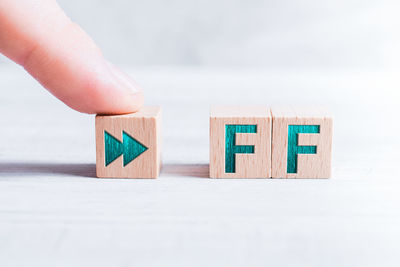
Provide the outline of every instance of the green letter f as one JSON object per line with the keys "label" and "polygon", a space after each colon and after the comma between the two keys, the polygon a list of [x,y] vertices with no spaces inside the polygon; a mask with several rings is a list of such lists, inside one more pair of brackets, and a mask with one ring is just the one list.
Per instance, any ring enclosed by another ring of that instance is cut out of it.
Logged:
{"label": "green letter f", "polygon": [[320,125],[288,125],[288,143],[287,164],[287,173],[297,173],[297,162],[298,154],[317,154],[317,146],[298,146],[298,133],[320,133]]}
{"label": "green letter f", "polygon": [[257,133],[257,125],[226,125],[225,130],[225,173],[235,173],[235,154],[240,153],[254,153],[254,145],[236,145],[236,133]]}

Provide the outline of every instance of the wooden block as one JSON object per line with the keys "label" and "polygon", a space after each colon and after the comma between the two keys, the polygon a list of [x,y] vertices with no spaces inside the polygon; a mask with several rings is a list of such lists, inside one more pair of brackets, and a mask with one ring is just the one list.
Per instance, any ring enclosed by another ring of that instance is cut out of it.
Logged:
{"label": "wooden block", "polygon": [[210,114],[210,178],[271,178],[271,117],[270,110],[265,107],[212,107]]}
{"label": "wooden block", "polygon": [[96,128],[96,172],[98,177],[105,178],[157,178],[159,174],[161,163],[161,107],[143,107],[141,110],[135,113],[123,115],[97,115],[95,120]]}
{"label": "wooden block", "polygon": [[305,109],[295,108],[272,108],[272,121],[273,125],[272,142],[272,178],[329,178],[331,175],[331,159],[332,141],[333,121],[329,113],[322,109],[314,108]]}

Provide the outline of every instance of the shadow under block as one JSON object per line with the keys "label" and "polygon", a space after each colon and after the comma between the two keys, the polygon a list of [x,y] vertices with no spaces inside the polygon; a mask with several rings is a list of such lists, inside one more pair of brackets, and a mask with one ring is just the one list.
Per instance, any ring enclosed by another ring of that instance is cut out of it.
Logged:
{"label": "shadow under block", "polygon": [[272,178],[330,178],[331,174],[331,157],[332,143],[333,121],[331,116],[324,110],[315,108],[305,109],[285,109],[271,108],[273,128],[272,137]]}
{"label": "shadow under block", "polygon": [[210,113],[210,178],[271,178],[271,117],[270,110],[265,107],[219,107],[212,107]]}
{"label": "shadow under block", "polygon": [[96,128],[96,171],[97,177],[104,178],[157,178],[160,172],[161,160],[161,107],[143,107],[141,110],[135,113],[123,115],[97,115],[95,120]]}

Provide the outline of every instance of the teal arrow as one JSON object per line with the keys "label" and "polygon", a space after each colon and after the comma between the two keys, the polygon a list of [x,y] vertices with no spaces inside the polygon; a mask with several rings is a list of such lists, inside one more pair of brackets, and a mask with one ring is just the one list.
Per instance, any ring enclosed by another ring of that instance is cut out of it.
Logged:
{"label": "teal arrow", "polygon": [[128,164],[148,149],[148,148],[143,145],[124,131],[123,132],[123,142],[121,142],[106,131],[104,131],[105,155],[105,165],[107,166],[120,156],[123,155],[123,165],[125,166]]}

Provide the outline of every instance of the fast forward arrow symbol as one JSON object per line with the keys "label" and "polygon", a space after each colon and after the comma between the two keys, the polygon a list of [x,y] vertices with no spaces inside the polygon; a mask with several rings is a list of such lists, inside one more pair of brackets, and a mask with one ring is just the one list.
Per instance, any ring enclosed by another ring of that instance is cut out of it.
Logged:
{"label": "fast forward arrow symbol", "polygon": [[124,131],[123,132],[123,138],[122,143],[117,139],[106,131],[104,131],[105,155],[105,166],[107,166],[123,154],[123,166],[125,166],[146,151],[148,148],[139,142]]}

